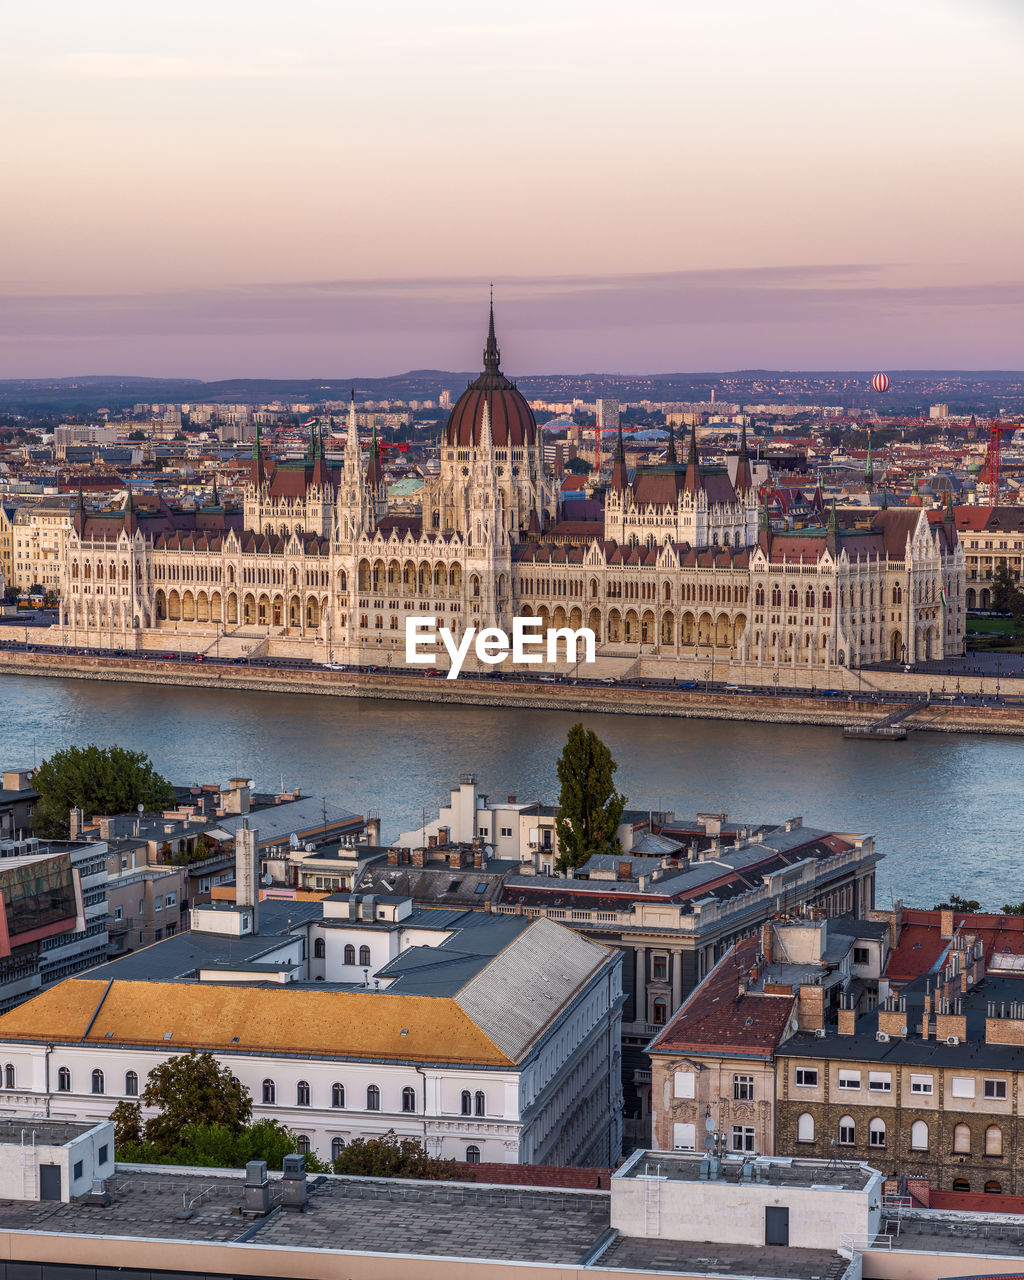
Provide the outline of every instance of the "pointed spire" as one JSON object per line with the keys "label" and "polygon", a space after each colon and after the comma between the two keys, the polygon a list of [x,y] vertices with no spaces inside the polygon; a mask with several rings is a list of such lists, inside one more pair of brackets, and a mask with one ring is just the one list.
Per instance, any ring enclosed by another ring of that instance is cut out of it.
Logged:
{"label": "pointed spire", "polygon": [[762,506],[759,513],[759,532],[770,532],[770,518],[769,503],[767,495],[766,495]]}
{"label": "pointed spire", "polygon": [[953,506],[952,493],[952,489],[947,489],[946,496],[945,522],[951,524],[955,523],[955,515]]}
{"label": "pointed spire", "polygon": [[345,453],[347,465],[357,465],[359,460],[359,446],[354,387],[351,391],[348,419],[348,426]]}
{"label": "pointed spire", "polygon": [[918,473],[915,471],[913,474],[913,482],[912,491],[916,496],[919,492]]}
{"label": "pointed spire", "polygon": [[838,532],[838,525],[836,499],[832,498],[831,504],[826,527],[828,532],[834,534]]}
{"label": "pointed spire", "polygon": [[735,489],[737,493],[749,491],[752,486],[752,477],[749,462],[746,431],[746,424],[745,419],[741,426],[741,436],[736,474]]}
{"label": "pointed spire", "polygon": [[254,433],[251,454],[252,460],[255,461],[260,458],[260,433],[259,422],[257,421],[254,427]]}
{"label": "pointed spire", "polygon": [[670,418],[669,429],[669,438],[666,456],[666,463],[670,465],[677,465],[677,459],[675,441],[674,424]]}
{"label": "pointed spire", "polygon": [[480,436],[479,445],[482,449],[490,450],[493,445],[493,440],[491,426],[491,400],[489,394],[484,403],[481,418]]}
{"label": "pointed spire", "polygon": [[216,474],[214,476],[212,490],[212,502],[211,504],[214,508],[219,507],[219,498],[217,480]]}
{"label": "pointed spire", "polygon": [[496,341],[494,321],[493,290],[492,282],[490,294],[489,323],[488,336],[484,351],[484,373],[496,375],[500,372],[500,352]]}
{"label": "pointed spire", "polygon": [[376,489],[380,487],[383,477],[376,431],[376,424],[374,419],[371,432],[371,444],[367,467],[366,477],[369,488]]}
{"label": "pointed spire", "polygon": [[84,504],[84,499],[82,481],[79,477],[77,496],[76,509],[76,513],[80,514],[84,514],[85,509]]}
{"label": "pointed spire", "polygon": [[315,461],[317,457],[317,418],[311,419],[308,449],[309,461]]}
{"label": "pointed spire", "polygon": [[621,419],[619,423],[611,480],[611,488],[618,491],[624,491],[628,486],[628,473],[625,460],[624,449],[624,442]]}
{"label": "pointed spire", "polygon": [[255,425],[252,450],[251,482],[257,486],[262,484],[265,478],[264,465],[262,457],[259,425],[258,420]]}
{"label": "pointed spire", "polygon": [[691,424],[691,430],[687,463],[687,469],[683,487],[685,491],[695,493],[703,488],[700,470],[699,457],[697,447],[696,422],[695,417]]}

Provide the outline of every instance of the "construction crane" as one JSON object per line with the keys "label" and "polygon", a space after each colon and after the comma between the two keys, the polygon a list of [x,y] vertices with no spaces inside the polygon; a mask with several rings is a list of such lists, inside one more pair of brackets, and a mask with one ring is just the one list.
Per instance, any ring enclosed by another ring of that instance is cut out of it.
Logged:
{"label": "construction crane", "polygon": [[1020,429],[1021,423],[1010,423],[994,419],[989,421],[989,442],[985,475],[989,488],[989,501],[991,506],[998,506],[999,498],[1000,436],[1003,431],[1015,431]]}

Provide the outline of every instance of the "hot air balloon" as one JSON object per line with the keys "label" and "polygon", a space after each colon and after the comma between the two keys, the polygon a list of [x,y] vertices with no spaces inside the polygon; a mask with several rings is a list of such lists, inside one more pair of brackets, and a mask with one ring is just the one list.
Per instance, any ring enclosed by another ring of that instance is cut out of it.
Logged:
{"label": "hot air balloon", "polygon": [[873,376],[871,384],[874,391],[878,393],[882,393],[887,392],[890,386],[890,379],[888,375],[884,373],[878,373]]}

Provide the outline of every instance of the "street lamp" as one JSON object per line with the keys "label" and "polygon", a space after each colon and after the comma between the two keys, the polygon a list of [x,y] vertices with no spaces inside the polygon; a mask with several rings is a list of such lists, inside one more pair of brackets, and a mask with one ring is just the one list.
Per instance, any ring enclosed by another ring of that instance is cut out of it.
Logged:
{"label": "street lamp", "polygon": [[711,673],[710,668],[705,668],[703,673],[703,677],[705,682],[705,693],[707,694],[709,691],[709,684]]}

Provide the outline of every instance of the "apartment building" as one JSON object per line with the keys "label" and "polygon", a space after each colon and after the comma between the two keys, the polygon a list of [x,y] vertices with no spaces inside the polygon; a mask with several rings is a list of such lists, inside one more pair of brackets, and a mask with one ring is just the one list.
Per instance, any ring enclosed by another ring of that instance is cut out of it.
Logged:
{"label": "apartment building", "polygon": [[73,530],[73,512],[69,501],[54,499],[42,503],[18,507],[14,513],[12,525],[12,566],[11,583],[25,593],[35,586],[41,586],[48,592],[61,593],[65,570],[68,534]]}
{"label": "apartment building", "polygon": [[1000,506],[989,507],[961,506],[955,511],[958,536],[964,547],[965,573],[965,607],[969,610],[989,610],[992,606],[992,577],[998,564],[1005,563],[1013,581],[1019,583],[1024,562],[1024,507]]}

